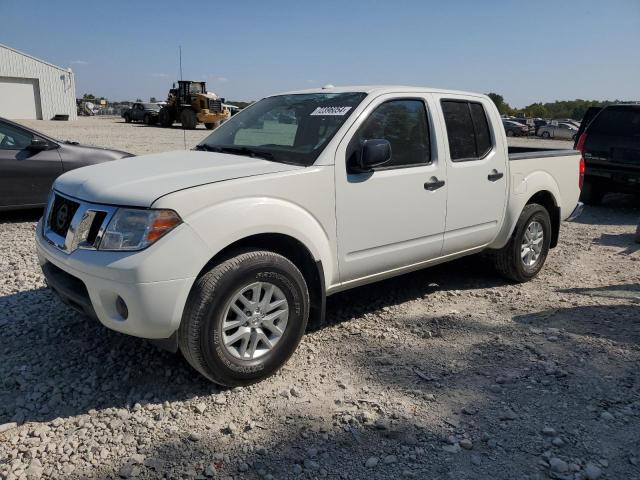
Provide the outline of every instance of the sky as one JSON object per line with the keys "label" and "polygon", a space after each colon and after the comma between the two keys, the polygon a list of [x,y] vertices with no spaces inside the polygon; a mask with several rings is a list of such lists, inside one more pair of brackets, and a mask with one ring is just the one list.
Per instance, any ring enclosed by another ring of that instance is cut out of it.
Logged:
{"label": "sky", "polygon": [[184,2],[178,1],[0,0],[0,43],[76,72],[76,96],[87,92],[113,100],[164,99],[173,81],[179,79],[178,46],[182,46],[183,79],[206,80],[208,89],[229,100],[257,100],[263,96],[284,91],[333,85],[397,84],[500,93],[511,106],[521,107],[534,102],[576,99],[607,99],[640,100],[640,0],[394,0],[254,1],[231,0]]}

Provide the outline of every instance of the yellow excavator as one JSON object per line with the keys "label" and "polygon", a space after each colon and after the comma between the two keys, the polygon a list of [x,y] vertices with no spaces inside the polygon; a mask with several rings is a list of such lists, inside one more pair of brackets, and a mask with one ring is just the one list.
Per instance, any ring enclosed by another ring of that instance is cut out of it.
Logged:
{"label": "yellow excavator", "polygon": [[224,99],[206,90],[206,82],[181,80],[173,84],[173,88],[169,92],[166,105],[161,108],[158,119],[160,125],[164,127],[170,127],[176,122],[180,122],[184,129],[195,129],[199,123],[203,123],[207,129],[213,129],[230,117],[230,110],[224,106]]}

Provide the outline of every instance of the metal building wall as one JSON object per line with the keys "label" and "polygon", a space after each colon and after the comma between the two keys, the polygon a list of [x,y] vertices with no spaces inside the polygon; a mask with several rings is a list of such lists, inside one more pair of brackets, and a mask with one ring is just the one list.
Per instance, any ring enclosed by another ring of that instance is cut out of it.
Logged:
{"label": "metal building wall", "polygon": [[0,44],[0,77],[31,78],[37,79],[39,84],[40,108],[43,120],[48,120],[57,114],[69,115],[69,120],[77,119],[75,85],[74,74],[70,71],[45,62]]}

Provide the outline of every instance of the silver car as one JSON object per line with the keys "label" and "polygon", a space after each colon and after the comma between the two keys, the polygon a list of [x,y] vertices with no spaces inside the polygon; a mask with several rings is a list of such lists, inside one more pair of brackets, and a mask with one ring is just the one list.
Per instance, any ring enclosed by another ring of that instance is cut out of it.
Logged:
{"label": "silver car", "polygon": [[548,124],[539,128],[537,134],[544,138],[550,138],[565,139],[574,140],[577,134],[578,130],[575,126],[567,123],[559,123],[556,125]]}

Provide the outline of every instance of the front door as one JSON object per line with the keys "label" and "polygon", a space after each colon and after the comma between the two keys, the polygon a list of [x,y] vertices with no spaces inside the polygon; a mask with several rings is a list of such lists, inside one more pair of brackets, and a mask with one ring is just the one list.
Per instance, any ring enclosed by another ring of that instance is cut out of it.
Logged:
{"label": "front door", "polygon": [[[341,282],[353,282],[425,262],[440,255],[445,222],[447,185],[445,165],[438,153],[436,143],[437,133],[433,130],[431,96],[423,94],[399,99],[384,95],[374,100],[354,123],[337,150],[335,163],[338,247],[339,263]],[[360,151],[361,144],[364,139],[386,139],[391,143],[392,157],[389,163],[366,173],[358,173],[350,170],[349,165]]]}
{"label": "front door", "polygon": [[448,166],[447,215],[443,249],[443,255],[459,253],[489,244],[497,236],[506,207],[508,174],[507,169],[507,149],[502,132],[493,131],[490,125],[501,125],[497,110],[482,97],[471,101],[464,97],[446,96],[438,95],[439,110],[445,130],[448,146]]}
{"label": "front door", "polygon": [[48,193],[55,178],[63,173],[62,161],[56,149],[36,151],[28,149],[34,136],[30,131],[0,121],[0,207],[15,206],[41,205],[46,203]]}

